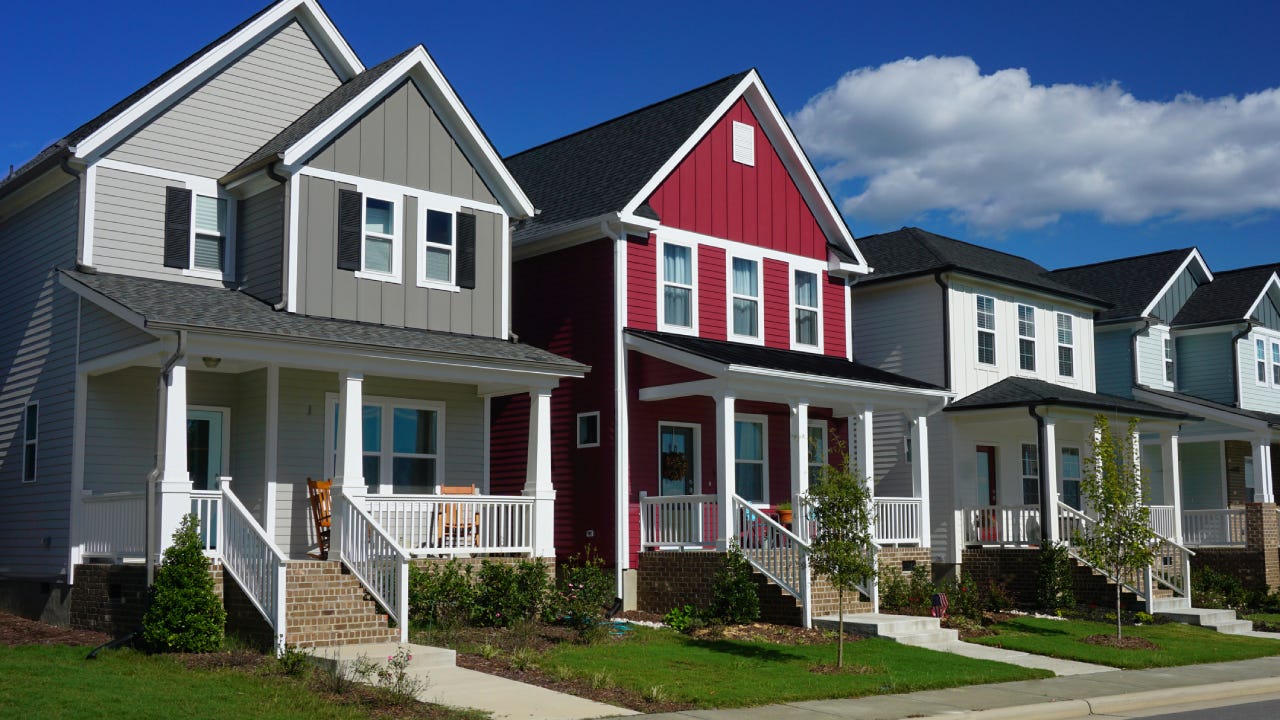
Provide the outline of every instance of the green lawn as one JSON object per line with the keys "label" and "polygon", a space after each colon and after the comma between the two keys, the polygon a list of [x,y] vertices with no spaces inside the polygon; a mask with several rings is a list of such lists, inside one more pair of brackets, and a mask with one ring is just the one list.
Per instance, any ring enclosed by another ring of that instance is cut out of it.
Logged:
{"label": "green lawn", "polygon": [[1257,627],[1259,625],[1265,625],[1271,627],[1280,627],[1280,613],[1251,613],[1253,614],[1241,615],[1242,619],[1253,621],[1255,624],[1255,629],[1266,629]]}
{"label": "green lawn", "polygon": [[649,696],[655,689],[668,701],[692,703],[700,707],[740,707],[800,700],[853,697],[1046,677],[1050,672],[950,655],[876,639],[845,643],[846,668],[853,666],[856,671],[843,674],[812,673],[813,666],[835,665],[836,645],[782,646],[762,642],[697,640],[668,630],[638,628],[623,641],[586,646],[567,644],[557,646],[538,659],[538,666],[547,671],[573,674],[632,689]]}
{"label": "green lawn", "polygon": [[1230,661],[1280,654],[1280,641],[1220,634],[1207,629],[1175,623],[1124,627],[1123,635],[1146,638],[1158,646],[1156,650],[1114,648],[1087,644],[1081,640],[1090,635],[1115,635],[1114,624],[1074,620],[1058,620],[1039,618],[1020,618],[992,626],[999,634],[975,639],[976,643],[1050,656],[1123,668],[1147,668]]}

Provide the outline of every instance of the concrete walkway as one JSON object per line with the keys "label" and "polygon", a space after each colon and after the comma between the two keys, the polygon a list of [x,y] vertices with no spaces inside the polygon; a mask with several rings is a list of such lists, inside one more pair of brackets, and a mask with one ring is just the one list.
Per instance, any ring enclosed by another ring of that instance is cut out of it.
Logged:
{"label": "concrete walkway", "polygon": [[959,641],[931,647],[931,649],[976,659],[996,661],[1025,667],[1049,670],[1058,676],[1080,675],[1115,671],[1113,667],[1031,654],[1024,652]]}

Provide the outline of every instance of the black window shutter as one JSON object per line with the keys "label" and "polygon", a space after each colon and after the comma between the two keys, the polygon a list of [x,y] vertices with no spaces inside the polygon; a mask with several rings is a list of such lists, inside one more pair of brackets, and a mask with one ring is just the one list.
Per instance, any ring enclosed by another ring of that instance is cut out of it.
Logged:
{"label": "black window shutter", "polygon": [[476,216],[471,214],[458,213],[456,217],[457,241],[457,258],[456,273],[458,287],[470,289],[476,288]]}
{"label": "black window shutter", "polygon": [[164,242],[164,267],[187,269],[190,265],[191,221],[192,191],[185,188],[166,187],[166,196]]}
{"label": "black window shutter", "polygon": [[356,271],[360,270],[362,230],[361,226],[363,203],[362,193],[354,191],[339,189],[338,196],[337,269]]}

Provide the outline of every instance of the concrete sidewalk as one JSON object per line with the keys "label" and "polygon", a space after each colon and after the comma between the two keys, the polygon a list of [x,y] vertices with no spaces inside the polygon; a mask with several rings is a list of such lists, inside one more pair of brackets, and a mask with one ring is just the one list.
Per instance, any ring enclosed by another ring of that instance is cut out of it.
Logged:
{"label": "concrete sidewalk", "polygon": [[749,708],[718,710],[697,710],[645,716],[661,720],[834,720],[899,720],[905,718],[933,718],[951,720],[968,717],[995,720],[1010,718],[1062,719],[1180,703],[1215,700],[1280,692],[1280,656],[1233,662],[1144,670],[1119,670],[1028,681],[980,685],[896,695],[886,695],[852,699],[808,701]]}

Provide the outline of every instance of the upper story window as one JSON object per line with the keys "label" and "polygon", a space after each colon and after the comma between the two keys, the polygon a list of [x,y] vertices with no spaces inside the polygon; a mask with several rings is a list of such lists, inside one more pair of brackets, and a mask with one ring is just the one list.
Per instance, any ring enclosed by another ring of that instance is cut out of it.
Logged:
{"label": "upper story window", "polygon": [[[211,194],[199,194],[187,187],[166,187],[164,258],[164,266],[183,270],[185,274],[222,280],[229,273],[232,266],[230,259],[232,217],[232,205],[228,199]],[[216,194],[216,188],[211,185],[207,189]]]}
{"label": "upper story window", "polygon": [[195,199],[194,230],[194,237],[192,245],[192,268],[222,273],[225,266],[225,258],[227,234],[227,199],[197,195]]}
{"label": "upper story window", "polygon": [[794,275],[793,302],[794,308],[794,341],[796,345],[814,348],[819,348],[819,333],[820,321],[818,276],[814,273],[800,270],[795,270]]}
{"label": "upper story window", "polygon": [[340,188],[338,196],[337,268],[355,271],[357,277],[399,283],[401,276],[402,238],[402,204],[388,193],[377,196]]}
{"label": "upper story window", "polygon": [[1264,339],[1260,338],[1255,338],[1255,352],[1257,373],[1256,375],[1258,384],[1267,384],[1267,366],[1266,343]]}
{"label": "upper story window", "polygon": [[661,280],[662,296],[662,330],[691,331],[695,329],[695,307],[696,299],[695,284],[694,251],[692,247],[664,241],[662,248],[663,263]]}
{"label": "upper story window", "polygon": [[758,340],[761,336],[760,287],[759,261],[735,257],[731,261],[731,336],[742,339]]}
{"label": "upper story window", "polygon": [[979,295],[976,297],[977,303],[976,317],[977,323],[977,359],[979,363],[996,365],[995,342],[995,301],[993,297]]}
{"label": "upper story window", "polygon": [[426,280],[449,284],[454,283],[454,215],[451,213],[428,209],[426,213],[423,275]]}
{"label": "upper story window", "polygon": [[394,252],[396,243],[396,203],[390,200],[370,197],[366,197],[365,204],[362,270],[366,272],[388,274],[392,273]]}
{"label": "upper story window", "polygon": [[734,121],[732,125],[733,160],[738,163],[754,167],[755,154],[754,149],[754,126]]}
{"label": "upper story window", "polygon": [[1072,316],[1064,313],[1057,313],[1058,368],[1058,375],[1065,377],[1074,377],[1074,344]]}
{"label": "upper story window", "polygon": [[33,402],[26,405],[23,417],[23,465],[22,476],[23,482],[34,482],[37,478],[38,422],[38,404]]}
{"label": "upper story window", "polygon": [[1033,307],[1019,304],[1017,307],[1018,315],[1019,349],[1019,368],[1028,371],[1036,371],[1036,344],[1035,311]]}
{"label": "upper story window", "polygon": [[1280,342],[1272,341],[1271,346],[1272,378],[1273,383],[1280,387]]}
{"label": "upper story window", "polygon": [[1171,384],[1175,384],[1175,364],[1173,348],[1173,338],[1163,338],[1164,375],[1165,382]]}

